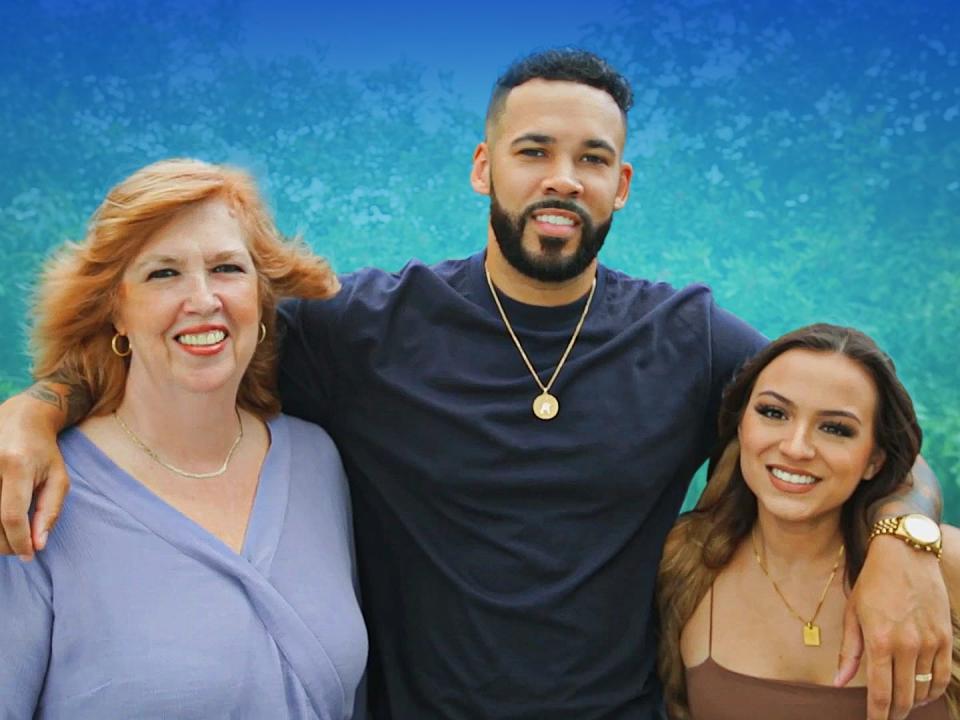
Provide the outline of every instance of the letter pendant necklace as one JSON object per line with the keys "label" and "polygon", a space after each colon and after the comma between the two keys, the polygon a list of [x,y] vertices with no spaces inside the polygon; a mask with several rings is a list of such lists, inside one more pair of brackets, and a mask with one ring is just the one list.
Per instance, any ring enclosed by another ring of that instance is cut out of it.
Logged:
{"label": "letter pendant necklace", "polygon": [[486,279],[496,306],[507,330],[529,371],[542,392],[534,400],[532,407],[534,415],[541,420],[548,421],[556,417],[559,411],[559,404],[557,398],[549,392],[561,370],[579,335],[589,310],[596,287],[596,276],[594,276],[584,309],[567,346],[549,381],[544,385],[524,350],[508,319],[492,281],[489,271],[484,267]]}
{"label": "letter pendant necklace", "polygon": [[821,594],[813,616],[808,621],[798,614],[789,603],[769,574],[761,558],[757,547],[755,530],[750,534],[755,558],[760,568],[790,613],[803,623],[803,641],[805,646],[814,647],[819,647],[821,643],[820,627],[815,622],[824,602],[828,590],[838,570],[844,551],[845,546],[841,544],[834,566]]}

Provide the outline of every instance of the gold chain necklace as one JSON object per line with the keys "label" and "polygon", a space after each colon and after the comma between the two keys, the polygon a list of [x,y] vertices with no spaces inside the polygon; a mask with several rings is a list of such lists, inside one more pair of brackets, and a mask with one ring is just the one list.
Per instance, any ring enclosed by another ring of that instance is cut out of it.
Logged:
{"label": "gold chain necklace", "polygon": [[534,415],[538,418],[545,421],[551,420],[558,414],[559,406],[557,398],[549,392],[574,345],[579,335],[589,310],[596,287],[597,282],[594,276],[584,309],[567,346],[549,381],[544,385],[525,352],[507,317],[492,281],[489,271],[485,266],[486,279],[497,308],[507,330],[529,371],[542,392],[535,398],[532,406]]}
{"label": "gold chain necklace", "polygon": [[153,450],[146,445],[124,422],[115,410],[113,414],[115,420],[132,441],[154,461],[168,470],[180,476],[195,479],[207,479],[220,476],[224,474],[232,457],[243,437],[243,426],[238,409],[234,407],[239,425],[239,432],[223,463],[217,470],[203,473],[196,473],[180,469],[166,462]]}
{"label": "gold chain necklace", "polygon": [[836,561],[827,582],[822,591],[813,616],[808,621],[794,610],[777,585],[770,576],[760,556],[757,546],[755,529],[751,533],[751,537],[754,555],[760,568],[790,613],[803,623],[803,641],[805,646],[818,647],[821,643],[820,627],[815,622],[824,602],[828,590],[838,570],[844,552],[845,546],[841,544]]}

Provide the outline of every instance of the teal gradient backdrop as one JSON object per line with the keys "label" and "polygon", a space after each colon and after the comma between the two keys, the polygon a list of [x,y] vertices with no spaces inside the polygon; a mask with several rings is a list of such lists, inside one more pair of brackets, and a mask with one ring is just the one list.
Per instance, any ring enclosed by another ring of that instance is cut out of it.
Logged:
{"label": "teal gradient backdrop", "polygon": [[484,244],[486,200],[472,194],[467,181],[471,152],[481,136],[484,101],[495,76],[514,58],[538,47],[573,43],[605,54],[633,80],[637,95],[626,153],[637,169],[630,203],[617,217],[603,253],[605,263],[671,283],[708,282],[723,304],[770,335],[816,320],[856,325],[872,334],[893,356],[922,416],[926,455],[943,482],[949,520],[960,521],[960,138],[960,13],[955,2],[797,1],[743,3],[732,0],[492,2],[466,6],[425,2],[325,4],[257,0],[186,3],[158,0],[5,0],[0,12],[0,264],[5,269],[0,291],[0,398],[29,381],[26,335],[30,285],[46,253],[66,239],[82,237],[86,220],[108,188],[138,167],[163,157],[187,155],[245,166],[257,175],[285,232],[299,232],[342,271],[370,263],[394,269],[413,256],[428,261],[470,253]]}

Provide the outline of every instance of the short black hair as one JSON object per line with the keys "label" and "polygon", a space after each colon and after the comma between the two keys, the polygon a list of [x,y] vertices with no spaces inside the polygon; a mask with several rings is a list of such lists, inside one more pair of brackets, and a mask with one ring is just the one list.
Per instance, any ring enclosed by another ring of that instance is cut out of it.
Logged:
{"label": "short black hair", "polygon": [[512,89],[534,79],[574,82],[598,88],[611,96],[620,109],[626,124],[626,115],[633,104],[633,94],[629,81],[605,60],[592,52],[574,48],[558,48],[534,53],[516,61],[497,79],[487,108],[486,119],[487,126],[502,112],[507,96]]}

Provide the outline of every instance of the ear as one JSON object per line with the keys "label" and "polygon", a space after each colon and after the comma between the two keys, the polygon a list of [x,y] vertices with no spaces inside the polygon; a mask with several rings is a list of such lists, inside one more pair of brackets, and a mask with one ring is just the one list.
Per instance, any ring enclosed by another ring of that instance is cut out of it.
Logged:
{"label": "ear", "polygon": [[478,193],[484,195],[490,195],[490,171],[489,148],[486,142],[481,142],[476,148],[473,157],[473,163],[470,178],[472,187]]}
{"label": "ear", "polygon": [[114,311],[110,319],[113,326],[116,332],[122,335],[127,335],[124,322],[120,316],[120,312]]}
{"label": "ear", "polygon": [[872,480],[882,468],[885,461],[886,455],[884,449],[876,448],[871,456],[869,463],[864,471],[863,480]]}
{"label": "ear", "polygon": [[625,205],[629,194],[631,181],[633,174],[633,169],[630,163],[625,162],[621,164],[617,192],[614,202],[614,210],[621,210]]}
{"label": "ear", "polygon": [[111,306],[110,313],[110,320],[116,332],[122,335],[127,335],[125,323],[122,317],[121,308],[126,297],[127,292],[126,283],[122,276],[119,285],[114,292],[110,292],[110,298],[109,302]]}

